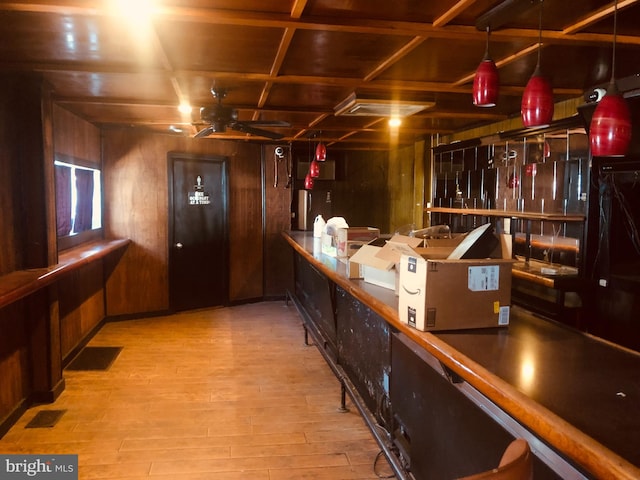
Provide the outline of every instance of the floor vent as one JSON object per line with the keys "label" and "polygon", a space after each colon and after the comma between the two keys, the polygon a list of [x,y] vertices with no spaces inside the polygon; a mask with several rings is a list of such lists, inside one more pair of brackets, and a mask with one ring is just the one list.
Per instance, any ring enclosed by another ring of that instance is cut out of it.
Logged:
{"label": "floor vent", "polygon": [[34,417],[24,428],[50,428],[56,425],[57,423],[66,411],[67,410],[42,410],[37,413]]}
{"label": "floor vent", "polygon": [[123,347],[95,347],[85,347],[70,363],[65,370],[82,371],[104,371],[108,370],[119,354]]}

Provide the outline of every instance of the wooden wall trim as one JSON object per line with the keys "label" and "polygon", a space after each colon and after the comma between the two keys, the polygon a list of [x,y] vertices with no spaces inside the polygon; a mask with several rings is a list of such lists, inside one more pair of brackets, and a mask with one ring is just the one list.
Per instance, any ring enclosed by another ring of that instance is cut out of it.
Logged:
{"label": "wooden wall trim", "polygon": [[55,180],[54,155],[53,111],[52,88],[46,81],[43,82],[42,101],[42,125],[43,147],[43,161],[44,195],[47,247],[47,265],[53,265],[58,262],[57,241],[57,226],[56,203]]}
{"label": "wooden wall trim", "polygon": [[131,242],[127,239],[117,239],[90,243],[69,250],[61,254],[58,263],[50,267],[17,271],[0,277],[0,308],[19,300],[41,289],[50,285],[65,275],[83,266],[99,260],[115,252],[123,251]]}

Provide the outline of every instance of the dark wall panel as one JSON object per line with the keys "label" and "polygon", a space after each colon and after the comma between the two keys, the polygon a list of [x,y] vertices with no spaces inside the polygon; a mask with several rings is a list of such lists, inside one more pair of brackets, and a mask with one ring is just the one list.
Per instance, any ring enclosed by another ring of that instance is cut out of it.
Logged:
{"label": "dark wall panel", "polygon": [[106,200],[104,216],[105,233],[107,237],[131,238],[132,243],[108,279],[107,288],[107,315],[112,316],[167,310],[168,306],[168,194],[167,153],[171,151],[189,153],[225,156],[229,158],[230,298],[231,303],[263,297],[263,205],[261,148],[258,144],[207,139],[195,140],[191,138],[145,134],[129,130],[106,130],[104,134],[104,195]]}

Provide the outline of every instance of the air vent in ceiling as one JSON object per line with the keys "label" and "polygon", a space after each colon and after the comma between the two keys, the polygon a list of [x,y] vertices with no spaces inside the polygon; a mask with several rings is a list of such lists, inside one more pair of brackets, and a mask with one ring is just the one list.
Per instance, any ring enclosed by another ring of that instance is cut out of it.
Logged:
{"label": "air vent in ceiling", "polygon": [[369,116],[392,117],[404,117],[412,115],[426,109],[434,106],[436,102],[410,101],[383,99],[375,99],[357,98],[354,92],[342,102],[335,107],[334,110],[336,116]]}

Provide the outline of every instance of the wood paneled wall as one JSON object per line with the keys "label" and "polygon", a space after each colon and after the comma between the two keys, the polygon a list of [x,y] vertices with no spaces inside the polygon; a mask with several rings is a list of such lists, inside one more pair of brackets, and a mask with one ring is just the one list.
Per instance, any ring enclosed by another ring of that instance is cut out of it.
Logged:
{"label": "wood paneled wall", "polygon": [[0,197],[2,208],[0,219],[0,275],[21,269],[48,266],[48,245],[45,194],[45,172],[43,166],[43,127],[41,99],[44,87],[43,80],[38,76],[14,75],[0,77]]}
{"label": "wood paneled wall", "polygon": [[[55,190],[53,161],[56,153],[82,158],[85,162],[100,165],[100,133],[97,128],[52,104],[48,87],[39,76],[7,75],[0,78],[0,196],[2,208],[0,216],[0,276],[24,269],[54,265],[57,261],[55,214]],[[50,399],[59,394],[63,386],[62,363],[105,317],[102,262],[81,268],[61,281],[0,309],[0,429],[5,425],[5,421],[30,402]]]}
{"label": "wood paneled wall", "polygon": [[1,79],[0,86],[2,93],[0,97],[0,204],[3,212],[0,216],[0,275],[7,274],[22,267],[22,250],[18,248],[20,241],[20,229],[23,228],[20,212],[20,206],[16,199],[20,186],[20,179],[17,159],[19,148],[14,142],[16,130],[20,126],[13,120],[14,111],[19,102],[13,97],[13,88],[8,79]]}
{"label": "wood paneled wall", "polygon": [[[390,232],[394,232],[399,229],[406,230],[410,224],[420,229],[422,222],[422,204],[416,203],[416,188],[422,188],[424,178],[423,167],[424,163],[421,157],[416,155],[416,146],[410,146],[390,152],[389,161],[389,176],[387,180],[388,198],[390,209]],[[421,215],[416,215],[417,211]]]}
{"label": "wood paneled wall", "polygon": [[86,266],[70,274],[58,283],[60,326],[60,336],[62,359],[66,358],[96,328],[105,317],[103,276],[104,270],[102,262],[97,262]]}
{"label": "wood paneled wall", "polygon": [[0,386],[0,423],[22,405],[31,392],[30,381],[27,374],[30,364],[28,356],[27,340],[26,315],[24,308],[24,302],[17,302],[0,310],[0,375],[2,379]]}
{"label": "wood paneled wall", "polygon": [[[416,166],[416,162],[422,162],[422,149],[412,146],[401,149],[389,151],[333,151],[328,149],[328,157],[336,162],[336,179],[316,182],[317,188],[331,190],[333,216],[343,216],[350,226],[368,226],[380,228],[381,233],[391,233],[401,226],[413,223],[415,217],[422,218],[422,206],[414,202],[415,188],[422,188],[423,183],[421,166]],[[296,189],[303,189],[303,181],[297,180]],[[299,158],[309,158],[305,154],[301,153]]]}
{"label": "wood paneled wall", "polygon": [[[47,267],[49,259],[48,226],[46,197],[48,190],[45,184],[46,172],[44,160],[43,109],[41,103],[45,86],[40,76],[15,75],[0,76],[0,198],[2,211],[0,215],[0,276],[28,268]],[[0,400],[0,425],[26,402],[27,398],[46,383],[46,373],[49,363],[37,364],[40,352],[47,351],[49,346],[42,338],[48,323],[46,316],[49,308],[48,295],[40,293],[0,308]]]}
{"label": "wood paneled wall", "polygon": [[107,130],[103,133],[104,145],[104,194],[106,201],[104,216],[106,237],[130,238],[132,243],[109,278],[107,285],[107,315],[115,316],[164,311],[169,308],[168,285],[168,152],[174,151],[195,154],[228,156],[229,176],[230,267],[230,301],[234,302],[263,298],[263,206],[261,146],[253,143],[149,134],[128,130]]}
{"label": "wood paneled wall", "polygon": [[[289,146],[284,146],[285,158],[279,159],[275,157],[275,145],[266,145],[264,148],[263,163],[265,191],[264,217],[265,221],[264,290],[264,297],[281,297],[288,288],[292,292],[293,284],[293,259],[291,249],[282,236],[280,232],[290,230],[291,222],[291,205],[293,194],[293,185],[287,186],[287,166],[289,151]],[[278,181],[276,186],[275,178],[276,167],[278,172]]]}
{"label": "wood paneled wall", "polygon": [[[104,320],[106,313],[104,302],[104,268],[101,261],[81,268],[60,282],[58,286],[58,298],[60,322],[60,338],[62,359],[66,359],[86,340],[88,335]],[[101,168],[101,132],[97,127],[54,104],[53,109],[53,132],[54,156],[71,157],[85,164]]]}
{"label": "wood paneled wall", "polygon": [[54,147],[55,153],[83,160],[97,167],[101,167],[101,134],[100,129],[88,122],[78,117],[61,107],[53,105]]}

